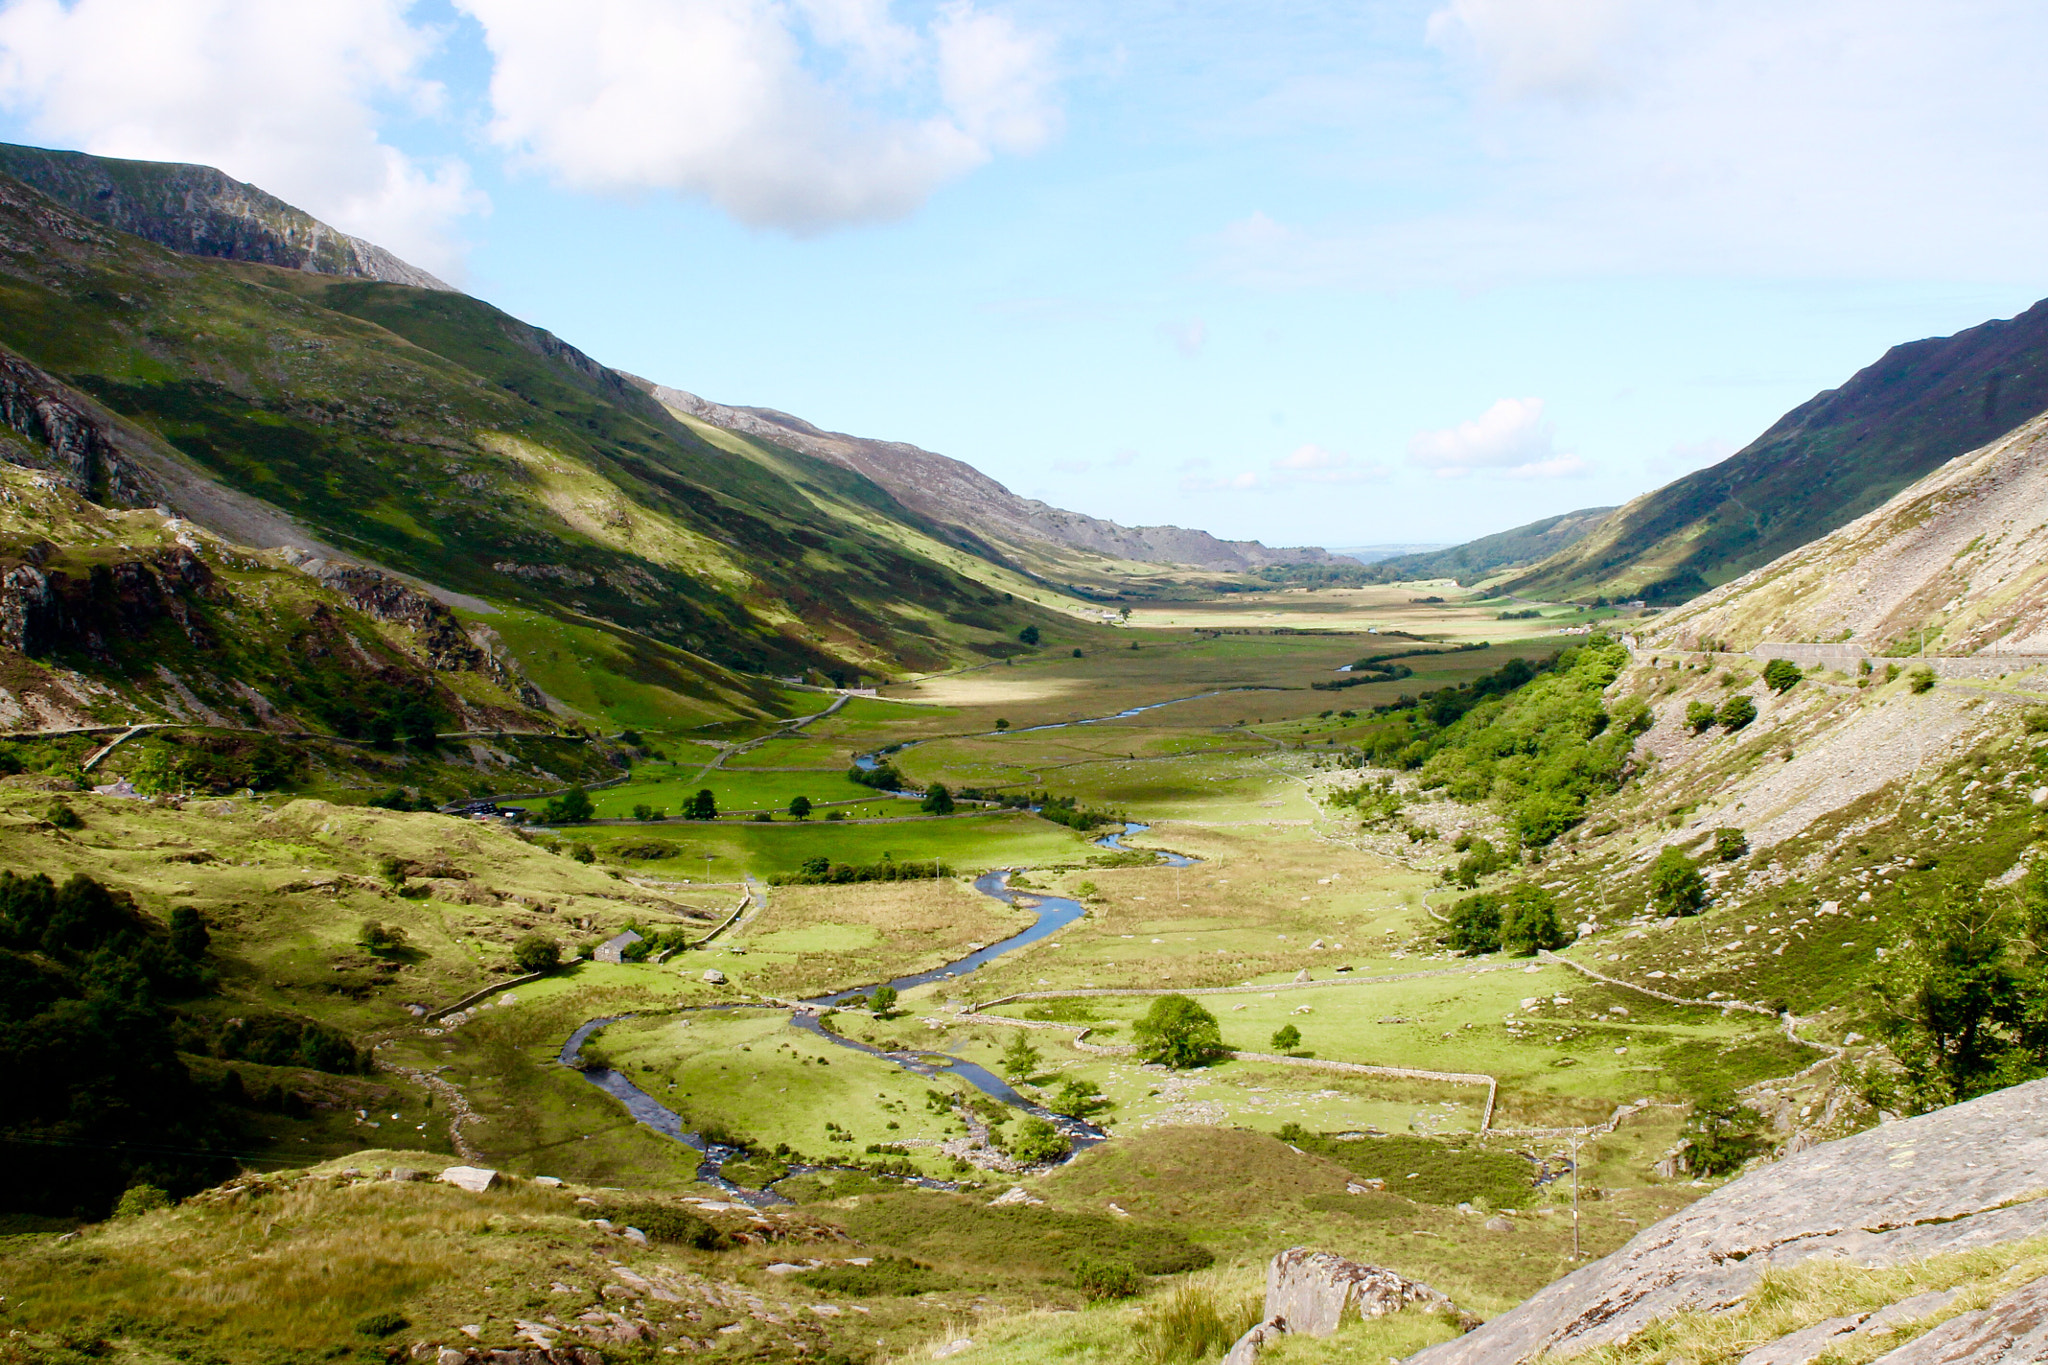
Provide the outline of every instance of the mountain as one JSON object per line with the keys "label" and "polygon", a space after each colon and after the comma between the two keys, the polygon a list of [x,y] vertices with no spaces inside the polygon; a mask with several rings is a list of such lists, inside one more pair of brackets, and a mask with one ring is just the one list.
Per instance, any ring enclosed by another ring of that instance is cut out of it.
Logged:
{"label": "mountain", "polygon": [[1792,411],[1731,458],[1636,499],[1580,541],[1509,582],[1510,591],[1541,597],[1644,597],[1654,602],[1678,602],[1726,582],[1861,516],[1952,458],[1993,441],[2048,407],[2048,300],[2011,319],[1990,321],[1955,335],[1898,345],[1839,388],[1821,393]]}
{"label": "mountain", "polygon": [[1030,560],[1055,547],[1126,561],[1183,565],[1215,571],[1242,571],[1283,564],[1337,562],[1341,557],[1316,547],[1270,548],[1256,541],[1223,541],[1203,531],[1170,526],[1129,527],[1019,496],[966,463],[910,445],[824,431],[799,418],[767,408],[723,406],[678,389],[639,381],[651,395],[678,413],[836,463],[873,481],[906,506],[951,529],[965,543]]}
{"label": "mountain", "polygon": [[373,244],[334,229],[260,189],[207,166],[122,160],[0,143],[0,174],[9,175],[94,222],[153,241],[185,254],[255,262],[324,274],[442,290],[453,287]]}
{"label": "mountain", "polygon": [[1451,577],[1466,586],[1506,568],[1537,562],[1570,546],[1592,533],[1615,509],[1609,506],[1565,513],[1461,544],[1419,553],[1397,554],[1369,562],[1384,582]]}
{"label": "mountain", "polygon": [[1836,643],[1875,654],[1918,652],[1924,637],[1930,654],[2048,653],[2048,416],[2042,416],[1976,451],[1958,457],[1857,520],[1687,604],[1657,622],[1646,635],[1693,649],[1703,639],[1746,650],[1762,642]]}
{"label": "mountain", "polygon": [[[14,459],[51,470],[75,493],[107,507],[162,507],[248,550],[286,550],[396,576],[489,623],[550,693],[642,698],[658,715],[703,718],[775,705],[762,675],[836,677],[929,669],[1015,651],[1018,629],[1078,608],[1011,569],[960,551],[950,533],[842,465],[684,422],[637,385],[556,338],[459,292],[363,277],[389,264],[301,228],[313,220],[252,201],[235,182],[170,167],[154,180],[126,164],[15,148],[7,162],[49,184],[130,186],[96,202],[104,215],[168,238],[176,249],[99,224],[12,177],[0,176],[0,421],[25,436]],[[252,205],[274,232],[213,234]],[[155,211],[176,191],[183,216]]]}

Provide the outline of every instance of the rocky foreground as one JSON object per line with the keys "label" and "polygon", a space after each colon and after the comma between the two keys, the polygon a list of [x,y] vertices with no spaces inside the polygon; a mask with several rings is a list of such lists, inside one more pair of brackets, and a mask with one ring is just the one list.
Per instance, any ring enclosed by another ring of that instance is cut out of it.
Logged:
{"label": "rocky foreground", "polygon": [[[1546,1287],[1524,1303],[1476,1330],[1411,1356],[1411,1365],[1511,1365],[1550,1352],[1561,1357],[1626,1340],[1653,1323],[1683,1312],[1728,1313],[1748,1296],[1766,1270],[1826,1257],[1863,1267],[1895,1266],[1941,1253],[1989,1248],[2048,1234],[2048,1081],[2038,1081],[1806,1150],[1739,1179],[1641,1233],[1619,1251]],[[2021,1285],[1984,1306],[1918,1331],[1950,1305],[1936,1294],[1880,1312],[1829,1319],[1749,1353],[1746,1365],[1805,1365],[1835,1337],[1878,1326],[1908,1339],[1880,1359],[1887,1365],[2048,1361],[2048,1278]]]}

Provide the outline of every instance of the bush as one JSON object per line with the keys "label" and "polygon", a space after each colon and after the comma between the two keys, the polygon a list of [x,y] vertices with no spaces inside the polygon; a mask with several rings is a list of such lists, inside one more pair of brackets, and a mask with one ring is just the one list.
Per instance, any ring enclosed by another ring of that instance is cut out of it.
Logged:
{"label": "bush", "polygon": [[875,988],[868,997],[869,1009],[880,1018],[887,1018],[895,1006],[898,996],[897,989],[887,984]]}
{"label": "bush", "polygon": [[1501,921],[1502,899],[1498,894],[1483,893],[1463,898],[1455,903],[1449,916],[1450,930],[1446,943],[1453,951],[1467,955],[1478,955],[1498,951],[1501,945]]}
{"label": "bush", "polygon": [[1472,840],[1465,856],[1447,875],[1447,879],[1470,890],[1480,880],[1512,865],[1512,858],[1484,838]]}
{"label": "bush", "polygon": [[713,1225],[692,1211],[672,1205],[651,1201],[621,1201],[604,1203],[596,1212],[596,1216],[605,1218],[616,1225],[639,1228],[650,1240],[711,1250],[723,1247],[727,1240]]}
{"label": "bush", "polygon": [[1142,1061],[1164,1065],[1174,1069],[1185,1069],[1203,1065],[1222,1049],[1219,1025],[1214,1016],[1187,996],[1172,994],[1156,998],[1146,1013],[1133,1025],[1133,1035]]}
{"label": "bush", "polygon": [[1935,686],[1936,678],[1932,670],[1923,666],[1912,670],[1909,676],[1909,688],[1914,695],[1924,694]]}
{"label": "bush", "polygon": [[1684,724],[1689,731],[1696,735],[1703,733],[1714,725],[1717,717],[1716,708],[1711,704],[1700,701],[1692,701],[1687,704]]}
{"label": "bush", "polygon": [[1733,861],[1747,854],[1750,846],[1747,836],[1740,828],[1722,827],[1713,831],[1713,855],[1719,862]]}
{"label": "bush", "polygon": [[953,812],[955,805],[949,788],[943,782],[933,782],[927,790],[919,808],[925,813],[939,815],[949,814]]}
{"label": "bush", "polygon": [[1803,680],[1805,675],[1797,665],[1786,659],[1774,659],[1767,664],[1762,673],[1763,682],[1777,693],[1782,694]]}
{"label": "bush", "polygon": [[799,1273],[793,1277],[797,1282],[815,1291],[857,1297],[909,1297],[957,1287],[958,1281],[921,1262],[897,1257],[876,1257],[870,1265],[833,1265]]}
{"label": "bush", "polygon": [[580,842],[570,844],[567,856],[572,860],[587,865],[595,862],[595,852],[589,844]]}
{"label": "bush", "polygon": [[1027,625],[1019,631],[1017,638],[1027,646],[1037,646],[1041,639],[1041,634],[1037,625]]}
{"label": "bush", "polygon": [[45,813],[45,820],[55,828],[62,830],[75,830],[83,827],[84,821],[74,808],[62,800],[53,800]]}
{"label": "bush", "polygon": [[1274,1051],[1282,1053],[1290,1053],[1301,1046],[1302,1037],[1298,1028],[1289,1023],[1271,1035],[1270,1044]]}
{"label": "bush", "polygon": [[587,822],[594,816],[594,805],[584,788],[577,787],[559,796],[548,799],[542,806],[541,819],[545,824],[569,824]]}
{"label": "bush", "polygon": [[406,931],[398,925],[386,925],[374,920],[366,920],[360,928],[359,944],[374,955],[387,956],[403,953],[409,943]]}
{"label": "bush", "polygon": [[1695,1175],[1717,1175],[1735,1169],[1762,1147],[1756,1135],[1763,1122],[1759,1114],[1742,1103],[1733,1089],[1721,1084],[1697,1097],[1683,1131],[1686,1136],[1685,1165]]}
{"label": "bush", "polygon": [[647,822],[658,821],[664,817],[664,810],[644,803],[634,804],[631,810],[631,815],[636,821]]}
{"label": "bush", "polygon": [[1068,1140],[1050,1121],[1038,1116],[1026,1117],[1009,1143],[1010,1156],[1025,1164],[1039,1164],[1055,1161],[1067,1155],[1070,1149]]}
{"label": "bush", "polygon": [[405,1329],[411,1325],[408,1319],[394,1312],[384,1312],[365,1317],[354,1324],[354,1330],[357,1334],[373,1338],[389,1337]]}
{"label": "bush", "polygon": [[1144,1288],[1145,1278],[1133,1267],[1122,1261],[1101,1259],[1083,1254],[1076,1257],[1073,1266],[1073,1284],[1089,1302],[1097,1302],[1134,1297]]}
{"label": "bush", "polygon": [[530,974],[554,970],[560,963],[560,945],[556,940],[534,930],[523,936],[513,946],[513,958],[521,972]]}
{"label": "bush", "polygon": [[1741,730],[1756,719],[1757,711],[1753,700],[1746,695],[1734,695],[1725,700],[1716,712],[1716,721],[1731,733]]}
{"label": "bush", "polygon": [[1653,905],[1666,916],[1690,916],[1698,913],[1704,902],[1707,890],[1705,881],[1696,864],[1677,849],[1665,848],[1653,863],[1650,875],[1650,892]]}
{"label": "bush", "polygon": [[140,1183],[129,1187],[122,1194],[114,1210],[115,1217],[136,1216],[171,1207],[173,1202],[166,1191],[152,1184]]}
{"label": "bush", "polygon": [[1057,1093],[1046,1106],[1054,1111],[1078,1119],[1085,1119],[1093,1114],[1109,1107],[1110,1102],[1103,1097],[1092,1082],[1069,1077],[1063,1080]]}
{"label": "bush", "polygon": [[1560,922],[1554,896],[1545,889],[1525,884],[1511,889],[1504,898],[1501,913],[1501,948],[1514,956],[1532,956],[1540,950],[1556,950],[1571,940]]}

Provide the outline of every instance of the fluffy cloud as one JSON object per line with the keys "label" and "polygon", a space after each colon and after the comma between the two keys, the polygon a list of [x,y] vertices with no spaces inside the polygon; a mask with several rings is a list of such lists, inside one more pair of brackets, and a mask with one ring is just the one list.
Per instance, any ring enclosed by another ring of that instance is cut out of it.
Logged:
{"label": "fluffy cloud", "polygon": [[1029,152],[1044,144],[1060,126],[1046,42],[1001,16],[952,0],[921,30],[896,22],[882,0],[592,0],[570,7],[548,0],[455,0],[482,28],[493,60],[491,137],[573,187],[610,193],[664,190],[703,197],[745,223],[807,233],[846,223],[897,219],[915,210],[936,187],[1003,153]]}
{"label": "fluffy cloud", "polygon": [[1419,433],[1410,441],[1410,461],[1443,477],[1457,477],[1480,473],[1507,478],[1550,478],[1582,473],[1589,467],[1575,454],[1557,452],[1552,426],[1544,417],[1543,399],[1500,399],[1477,418],[1443,429]]}
{"label": "fluffy cloud", "polygon": [[428,111],[441,99],[441,90],[418,73],[438,37],[407,19],[408,0],[45,0],[14,0],[0,8],[0,103],[23,117],[30,136],[40,141],[116,157],[204,162],[262,187],[339,227],[370,238],[427,268],[446,273],[460,267],[454,221],[483,206],[460,162],[424,163],[381,141],[376,127],[381,107]]}

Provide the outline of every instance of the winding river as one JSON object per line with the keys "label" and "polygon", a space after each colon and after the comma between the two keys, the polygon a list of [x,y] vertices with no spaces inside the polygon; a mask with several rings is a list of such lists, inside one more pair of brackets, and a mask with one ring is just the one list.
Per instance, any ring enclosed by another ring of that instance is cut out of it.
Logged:
{"label": "winding river", "polygon": [[[877,983],[804,999],[790,1013],[792,1024],[840,1047],[885,1060],[917,1075],[952,1075],[999,1102],[1053,1123],[1077,1153],[1106,1139],[1104,1130],[1033,1103],[985,1067],[939,1052],[878,1049],[825,1028],[823,1014],[885,984],[899,991],[966,975],[998,957],[1045,938],[1080,919],[1087,910],[1078,900],[1054,895],[1019,892],[1009,886],[1013,870],[999,869],[980,875],[974,889],[1003,903],[1037,910],[1037,920],[1026,929],[942,966]],[[633,1118],[703,1154],[697,1177],[742,1202],[757,1206],[791,1202],[770,1187],[757,1190],[742,1187],[722,1174],[726,1162],[744,1158],[745,1152],[689,1130],[680,1116],[615,1069],[593,1068],[581,1071],[585,1079],[616,1099]],[[583,1044],[598,1030],[631,1015],[616,1015],[589,1020],[572,1032],[557,1056],[560,1064],[575,1067]],[[1121,839],[1142,833],[1150,826],[1131,822],[1121,831],[1093,841],[1100,847],[1132,852]],[[924,1177],[897,1177],[909,1183],[937,1189],[957,1189],[956,1183]],[[1158,850],[1162,862],[1175,867],[1192,865],[1199,860]],[[823,1165],[790,1165],[788,1175],[852,1168]],[[690,1011],[721,1012],[765,1007],[741,1005],[690,1007]]]}

